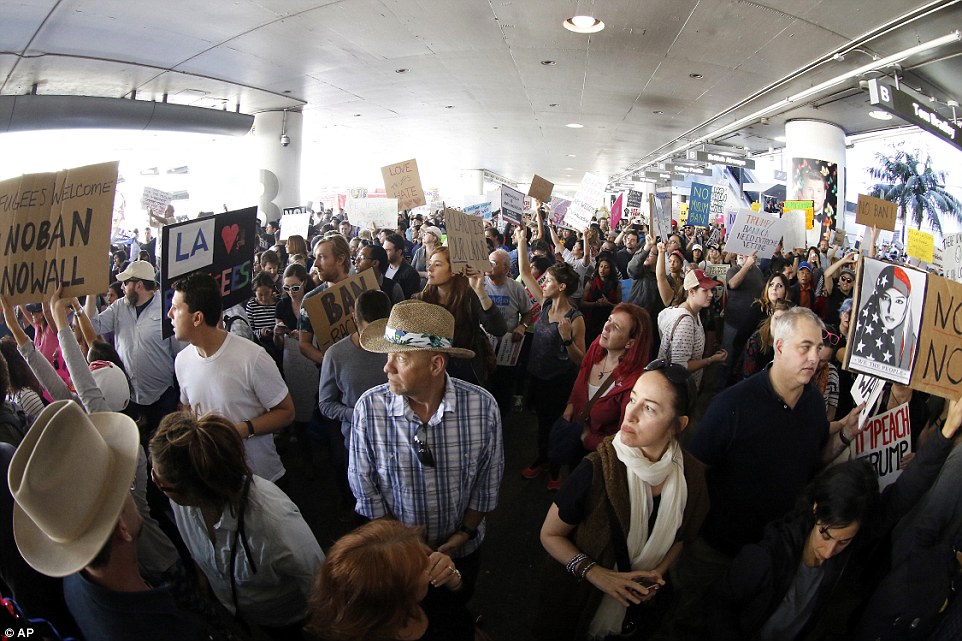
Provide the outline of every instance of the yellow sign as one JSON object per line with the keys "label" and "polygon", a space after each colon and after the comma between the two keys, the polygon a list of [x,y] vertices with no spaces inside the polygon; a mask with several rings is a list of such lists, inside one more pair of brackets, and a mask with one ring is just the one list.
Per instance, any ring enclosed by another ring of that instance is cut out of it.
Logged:
{"label": "yellow sign", "polygon": [[751,210],[754,212],[758,212],[761,210],[761,206],[760,202],[756,201],[751,203]]}
{"label": "yellow sign", "polygon": [[689,207],[688,202],[680,204],[679,219],[679,226],[683,226],[687,223]]}
{"label": "yellow sign", "polygon": [[908,228],[907,256],[916,258],[927,263],[932,263],[934,259],[934,236],[916,229]]}

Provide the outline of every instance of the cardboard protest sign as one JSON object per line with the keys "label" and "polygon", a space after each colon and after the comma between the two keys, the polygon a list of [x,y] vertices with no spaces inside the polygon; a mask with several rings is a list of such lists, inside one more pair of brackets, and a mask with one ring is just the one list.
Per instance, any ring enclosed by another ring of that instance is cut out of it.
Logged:
{"label": "cardboard protest sign", "polygon": [[172,201],[172,194],[152,187],[144,187],[141,202],[141,207],[158,217],[162,217],[166,207]]}
{"label": "cardboard protest sign", "polygon": [[491,207],[493,203],[487,202],[470,205],[463,208],[463,211],[468,214],[480,217],[484,220],[491,220],[493,215]]}
{"label": "cardboard protest sign", "polygon": [[469,265],[481,271],[490,271],[492,267],[489,261],[489,251],[484,234],[484,225],[481,218],[449,208],[444,210],[448,247],[452,271],[462,273],[465,267]]}
{"label": "cardboard protest sign", "polygon": [[923,307],[926,296],[926,273],[904,265],[896,265],[873,259],[867,258],[859,261],[857,285],[845,362],[846,369],[905,384],[909,383],[917,354],[919,331],[922,326]]}
{"label": "cardboard protest sign", "polygon": [[962,284],[938,276],[928,275],[924,306],[919,331],[918,355],[909,385],[914,389],[947,398],[962,398]]}
{"label": "cardboard protest sign", "polygon": [[524,210],[524,193],[505,185],[501,185],[501,214],[504,219],[511,223],[520,224]]}
{"label": "cardboard protest sign", "polygon": [[909,453],[911,445],[911,429],[909,407],[907,402],[893,409],[869,419],[862,431],[855,435],[852,444],[854,458],[867,458],[877,471],[880,491],[896,480],[902,471],[899,467],[905,455]]}
{"label": "cardboard protest sign", "polygon": [[361,229],[369,229],[372,224],[378,229],[387,229],[394,230],[398,224],[398,200],[394,198],[368,198],[356,199],[348,198],[345,204],[346,213],[351,224]]}
{"label": "cardboard protest sign", "polygon": [[897,222],[898,204],[859,193],[856,214],[856,223],[883,230],[894,231]]}
{"label": "cardboard protest sign", "polygon": [[726,246],[726,251],[731,253],[749,255],[756,252],[759,257],[771,257],[783,234],[787,220],[759,212],[753,212],[749,209],[741,209],[736,217],[731,229],[727,235]]}
{"label": "cardboard protest sign", "polygon": [[934,239],[933,235],[910,227],[907,231],[907,242],[906,253],[909,257],[916,258],[927,263],[931,263],[934,258]]}
{"label": "cardboard protest sign", "polygon": [[554,184],[547,180],[535,174],[530,185],[527,195],[543,203],[548,202],[551,198],[551,194],[553,190]]}
{"label": "cardboard protest sign", "polygon": [[714,185],[712,188],[710,206],[710,217],[714,218],[723,213],[728,195],[728,190],[726,187],[719,185]]}
{"label": "cardboard protest sign", "polygon": [[575,229],[584,230],[589,226],[596,212],[604,197],[604,191],[607,184],[607,179],[589,173],[585,173],[579,188],[568,209],[565,218],[566,224]]}
{"label": "cardboard protest sign", "polygon": [[257,207],[251,207],[162,227],[161,286],[164,308],[163,335],[166,339],[174,333],[166,314],[170,308],[174,282],[182,277],[195,272],[207,273],[214,277],[221,289],[223,309],[227,308],[250,299],[254,254],[257,247]]}
{"label": "cardboard protest sign", "polygon": [[298,235],[306,239],[308,238],[311,219],[311,213],[292,213],[283,215],[280,220],[280,228],[278,240],[285,240],[294,235]]}
{"label": "cardboard protest sign", "polygon": [[13,304],[36,302],[47,298],[60,285],[64,285],[64,295],[70,297],[104,292],[109,282],[108,258],[114,198],[118,174],[118,161],[46,173],[28,174],[0,182],[0,247],[3,253],[0,259],[0,292]]}
{"label": "cardboard protest sign", "polygon": [[314,337],[320,351],[324,352],[337,341],[352,334],[356,329],[352,314],[355,301],[359,295],[365,291],[380,289],[372,267],[362,272],[328,287],[320,293],[304,298],[302,305],[307,312],[314,332]]}
{"label": "cardboard protest sign", "polygon": [[707,227],[709,224],[709,217],[712,199],[712,186],[695,182],[692,182],[688,203],[688,224],[695,226],[700,226]]}
{"label": "cardboard protest sign", "polygon": [[806,211],[795,209],[784,212],[782,217],[785,222],[785,228],[783,232],[783,247],[788,248],[802,248],[806,246]]}
{"label": "cardboard protest sign", "polygon": [[944,237],[943,266],[944,274],[947,279],[958,282],[962,280],[962,233],[956,233]]}
{"label": "cardboard protest sign", "polygon": [[385,186],[385,190],[388,198],[397,198],[397,211],[409,209],[427,204],[418,169],[416,159],[412,159],[382,167],[381,171]]}

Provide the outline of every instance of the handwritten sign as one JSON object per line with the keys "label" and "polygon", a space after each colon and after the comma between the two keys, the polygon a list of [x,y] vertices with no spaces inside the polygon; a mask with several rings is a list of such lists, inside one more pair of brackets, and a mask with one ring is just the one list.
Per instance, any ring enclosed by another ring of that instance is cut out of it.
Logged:
{"label": "handwritten sign", "polygon": [[100,293],[107,288],[109,276],[108,255],[114,198],[118,173],[118,162],[109,162],[48,173],[28,174],[0,182],[0,292],[13,304],[36,302],[47,297],[62,283],[66,297]]}
{"label": "handwritten sign", "polygon": [[144,187],[143,193],[141,199],[141,207],[147,210],[158,217],[162,217],[166,207],[172,201],[172,194],[152,187]]}
{"label": "handwritten sign", "polygon": [[930,274],[927,278],[924,307],[921,320],[918,353],[909,386],[918,390],[946,398],[962,398],[962,284]]}
{"label": "handwritten sign", "polygon": [[513,339],[513,333],[509,332],[502,337],[487,336],[496,356],[498,366],[515,366],[517,365],[520,352],[527,335],[522,335],[522,340],[515,342]]}
{"label": "handwritten sign", "polygon": [[398,223],[398,199],[392,198],[366,198],[358,199],[348,198],[345,205],[345,209],[349,220],[352,224],[362,229],[369,229],[373,223],[376,228],[394,230]]}
{"label": "handwritten sign", "polygon": [[944,274],[947,279],[958,282],[962,280],[962,233],[956,233],[944,237],[943,265],[944,269]]}
{"label": "handwritten sign", "polygon": [[294,235],[298,235],[304,238],[308,238],[311,219],[311,213],[296,213],[286,214],[281,217],[280,222],[279,240],[285,240]]}
{"label": "handwritten sign", "polygon": [[554,184],[547,180],[535,174],[528,191],[528,195],[542,203],[547,202],[551,199],[551,194],[553,190]]}
{"label": "handwritten sign", "polygon": [[524,194],[521,192],[506,185],[501,185],[501,197],[500,201],[502,217],[507,221],[514,224],[520,224],[524,209]]}
{"label": "handwritten sign", "polygon": [[689,205],[687,222],[691,225],[708,227],[712,200],[712,186],[694,182],[692,182],[688,205]]}
{"label": "handwritten sign", "polygon": [[726,187],[719,185],[714,185],[712,188],[710,206],[710,217],[715,218],[723,213],[728,196],[728,191]]}
{"label": "handwritten sign", "polygon": [[174,282],[190,273],[203,272],[214,277],[221,289],[223,309],[246,301],[251,295],[251,283],[253,258],[257,243],[257,206],[240,210],[232,211],[201,219],[167,225],[162,228],[162,272],[161,285],[165,315],[162,326],[164,338],[173,335],[172,327],[165,314],[170,308]]}
{"label": "handwritten sign", "polygon": [[856,405],[865,404],[859,415],[858,422],[858,428],[861,430],[865,424],[866,420],[874,413],[876,404],[884,389],[886,380],[865,374],[859,374],[856,378],[851,393]]}
{"label": "handwritten sign", "polygon": [[633,208],[640,208],[642,200],[643,194],[642,192],[634,190],[629,190],[626,202],[626,207],[630,209]]}
{"label": "handwritten sign", "polygon": [[934,239],[933,235],[910,227],[907,231],[907,245],[906,252],[909,257],[916,258],[927,263],[931,263],[934,258]]}
{"label": "handwritten sign", "polygon": [[493,216],[492,209],[492,202],[483,202],[464,207],[464,213],[480,217],[484,220],[491,220]]}
{"label": "handwritten sign", "polygon": [[[782,208],[783,214],[790,211],[804,211],[804,230],[810,230],[814,229],[814,200],[787,200],[783,202]],[[790,245],[786,244],[785,246],[794,248],[804,246],[804,242],[800,245]]]}
{"label": "handwritten sign", "polygon": [[469,265],[481,271],[490,271],[492,267],[489,261],[489,251],[484,234],[484,225],[481,218],[454,209],[446,208],[444,212],[447,236],[447,240],[452,270],[461,273]]}
{"label": "handwritten sign", "polygon": [[896,480],[902,471],[899,467],[904,457],[909,453],[911,444],[911,429],[909,405],[905,403],[882,414],[875,416],[868,420],[864,429],[855,436],[852,443],[855,458],[867,458],[876,470],[879,480],[879,489],[882,490]]}
{"label": "handwritten sign", "polygon": [[385,186],[385,190],[388,198],[397,198],[397,211],[409,209],[427,204],[418,169],[416,159],[412,159],[382,167],[381,171]]}
{"label": "handwritten sign", "polygon": [[859,193],[856,212],[856,223],[883,230],[894,231],[896,226],[898,209],[898,204]]}
{"label": "handwritten sign", "polygon": [[727,236],[726,245],[726,251],[731,253],[748,255],[758,251],[758,257],[767,257],[772,256],[777,245],[783,235],[786,221],[768,214],[753,212],[749,209],[741,209],[735,219],[733,226]]}
{"label": "handwritten sign", "polygon": [[363,272],[330,286],[321,292],[303,300],[303,305],[309,316],[319,350],[324,352],[334,343],[356,331],[356,326],[351,315],[357,297],[365,291],[379,288],[372,267]]}
{"label": "handwritten sign", "polygon": [[785,228],[783,232],[783,247],[790,248],[800,248],[806,246],[806,211],[798,209],[785,211],[782,217],[785,222]]}
{"label": "handwritten sign", "polygon": [[565,223],[575,229],[583,230],[589,226],[604,196],[604,190],[607,184],[607,179],[589,173],[585,173],[578,190],[565,216]]}

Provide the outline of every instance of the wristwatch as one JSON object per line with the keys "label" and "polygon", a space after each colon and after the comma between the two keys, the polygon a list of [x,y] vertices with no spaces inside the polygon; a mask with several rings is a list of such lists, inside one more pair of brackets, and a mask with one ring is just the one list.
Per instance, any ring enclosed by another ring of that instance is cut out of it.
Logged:
{"label": "wristwatch", "polygon": [[477,537],[478,533],[477,528],[471,528],[467,526],[462,524],[457,531],[467,534],[469,541],[473,540]]}
{"label": "wristwatch", "polygon": [[573,337],[562,341],[562,346],[567,347],[573,344]]}

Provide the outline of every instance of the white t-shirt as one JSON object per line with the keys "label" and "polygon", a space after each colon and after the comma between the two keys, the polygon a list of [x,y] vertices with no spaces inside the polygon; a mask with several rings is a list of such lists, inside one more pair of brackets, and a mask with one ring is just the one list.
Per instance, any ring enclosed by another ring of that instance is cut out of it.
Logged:
{"label": "white t-shirt", "polygon": [[[681,306],[667,308],[661,311],[656,319],[661,341],[658,357],[687,367],[688,361],[703,358],[705,346],[705,332],[697,316],[692,316],[687,309]],[[691,377],[699,388],[704,370],[691,371]],[[671,354],[667,353],[670,344]]]}
{"label": "white t-shirt", "polygon": [[[206,358],[202,357],[193,345],[178,353],[175,364],[175,371],[181,387],[181,403],[188,405],[199,415],[210,412],[216,413],[235,423],[256,418],[283,401],[288,393],[288,389],[272,359],[262,347],[250,341],[228,334],[218,351]],[[254,474],[275,482],[286,473],[275,448],[272,434],[253,437],[244,441],[249,465]]]}

